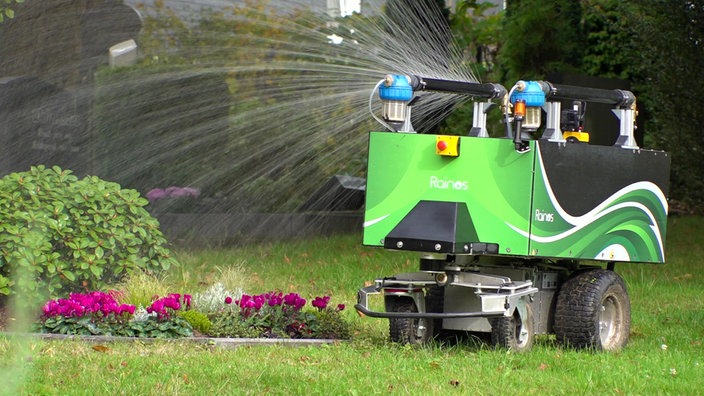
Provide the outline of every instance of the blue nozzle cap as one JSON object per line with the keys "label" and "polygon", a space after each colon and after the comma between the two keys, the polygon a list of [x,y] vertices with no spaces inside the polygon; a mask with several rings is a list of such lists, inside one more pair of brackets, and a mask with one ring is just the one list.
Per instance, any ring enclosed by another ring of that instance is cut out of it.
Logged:
{"label": "blue nozzle cap", "polygon": [[512,104],[515,104],[516,100],[522,100],[526,102],[526,106],[533,107],[541,107],[545,102],[545,94],[542,89],[540,84],[535,81],[520,81],[516,84],[524,83],[525,85],[522,90],[515,90],[509,99]]}
{"label": "blue nozzle cap", "polygon": [[413,90],[406,76],[400,75],[390,75],[386,75],[384,83],[379,87],[379,96],[381,100],[400,101],[410,101],[413,96]]}

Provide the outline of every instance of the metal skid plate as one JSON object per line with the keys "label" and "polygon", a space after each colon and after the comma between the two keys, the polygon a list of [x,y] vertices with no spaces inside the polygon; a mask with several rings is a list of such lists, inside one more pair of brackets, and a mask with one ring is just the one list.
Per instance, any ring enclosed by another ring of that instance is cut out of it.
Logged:
{"label": "metal skid plate", "polygon": [[[532,286],[531,280],[514,282],[506,277],[475,273],[465,273],[455,274],[445,288],[445,311],[440,313],[428,313],[424,309],[419,309],[417,313],[378,312],[369,309],[369,295],[387,293],[412,297],[421,290],[436,285],[434,274],[430,272],[414,272],[376,280],[374,286],[369,286],[359,290],[358,295],[358,302],[355,308],[366,315],[373,317],[416,317],[449,319],[456,318],[485,318],[499,316],[510,316],[519,305],[526,303],[526,298],[536,293],[538,289]],[[418,304],[420,308],[425,308],[423,304]]]}

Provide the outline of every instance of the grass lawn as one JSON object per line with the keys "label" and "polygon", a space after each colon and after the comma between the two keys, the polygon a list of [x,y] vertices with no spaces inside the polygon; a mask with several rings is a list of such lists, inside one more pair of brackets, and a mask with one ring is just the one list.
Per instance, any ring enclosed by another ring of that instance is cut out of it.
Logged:
{"label": "grass lawn", "polygon": [[[387,340],[388,320],[359,317],[353,309],[357,289],[378,276],[417,270],[416,255],[362,247],[359,236],[346,236],[302,242],[266,244],[234,249],[176,251],[183,266],[173,270],[164,281],[180,292],[195,292],[224,276],[243,275],[237,280],[248,294],[274,290],[295,291],[308,298],[328,293],[335,304],[346,303],[345,315],[354,325],[355,335],[351,341],[318,347],[252,346],[229,350],[179,341],[147,343],[112,343],[98,345],[77,341],[49,341],[0,337],[0,394],[55,395],[166,395],[353,394],[464,394],[493,395],[501,393],[534,395],[589,394],[644,395],[684,395],[704,393],[701,383],[704,376],[704,299],[701,291],[704,287],[704,219],[700,217],[671,217],[668,230],[667,265],[621,264],[615,268],[626,280],[632,304],[632,325],[629,345],[618,353],[599,353],[562,349],[548,337],[539,337],[531,352],[519,355],[470,341],[452,345],[433,344],[420,348],[390,344]],[[227,268],[241,268],[234,272]]]}

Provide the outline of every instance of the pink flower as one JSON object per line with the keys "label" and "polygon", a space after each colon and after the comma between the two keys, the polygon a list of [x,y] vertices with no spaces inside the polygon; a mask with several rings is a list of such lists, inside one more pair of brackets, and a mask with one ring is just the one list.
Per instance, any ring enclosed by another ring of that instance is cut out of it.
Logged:
{"label": "pink flower", "polygon": [[167,197],[167,193],[162,189],[158,188],[155,188],[146,193],[146,198],[151,202]]}
{"label": "pink flower", "polygon": [[232,297],[228,296],[225,299],[225,303],[229,305],[233,302],[233,301]]}
{"label": "pink flower", "polygon": [[130,315],[134,315],[135,309],[135,305],[123,304],[119,307],[119,314],[127,313]]}
{"label": "pink flower", "polygon": [[291,306],[296,310],[300,310],[306,304],[306,300],[302,298],[299,294],[295,293],[290,293],[282,298],[285,305],[290,306]]}
{"label": "pink flower", "polygon": [[339,311],[343,311],[345,309],[345,305],[343,304],[338,304],[337,306],[337,310]]}
{"label": "pink flower", "polygon": [[325,296],[323,297],[316,297],[311,304],[320,310],[322,310],[326,308],[329,302],[330,298],[329,296]]}
{"label": "pink flower", "polygon": [[64,299],[52,300],[46,303],[42,310],[46,317],[58,316],[73,317],[81,317],[85,315],[90,315],[99,314],[105,317],[111,315],[120,315],[125,312],[132,314],[134,313],[134,306],[125,304],[119,305],[115,297],[117,294],[114,292],[106,293],[94,291],[86,294],[75,293],[71,293],[68,299]]}

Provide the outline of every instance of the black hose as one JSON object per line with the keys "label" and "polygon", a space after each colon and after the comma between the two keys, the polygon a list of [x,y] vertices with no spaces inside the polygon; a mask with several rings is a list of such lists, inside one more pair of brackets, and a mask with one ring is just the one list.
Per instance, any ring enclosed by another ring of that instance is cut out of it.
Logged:
{"label": "black hose", "polygon": [[502,97],[508,92],[502,85],[493,83],[481,83],[429,78],[412,75],[411,78],[411,86],[414,91],[422,91],[424,90],[460,94],[491,99]]}
{"label": "black hose", "polygon": [[546,96],[546,100],[550,99],[561,100],[583,100],[589,102],[611,104],[623,108],[629,107],[634,103],[636,98],[632,92],[626,90],[614,89],[603,89],[556,84],[545,81],[539,81],[540,84]]}

